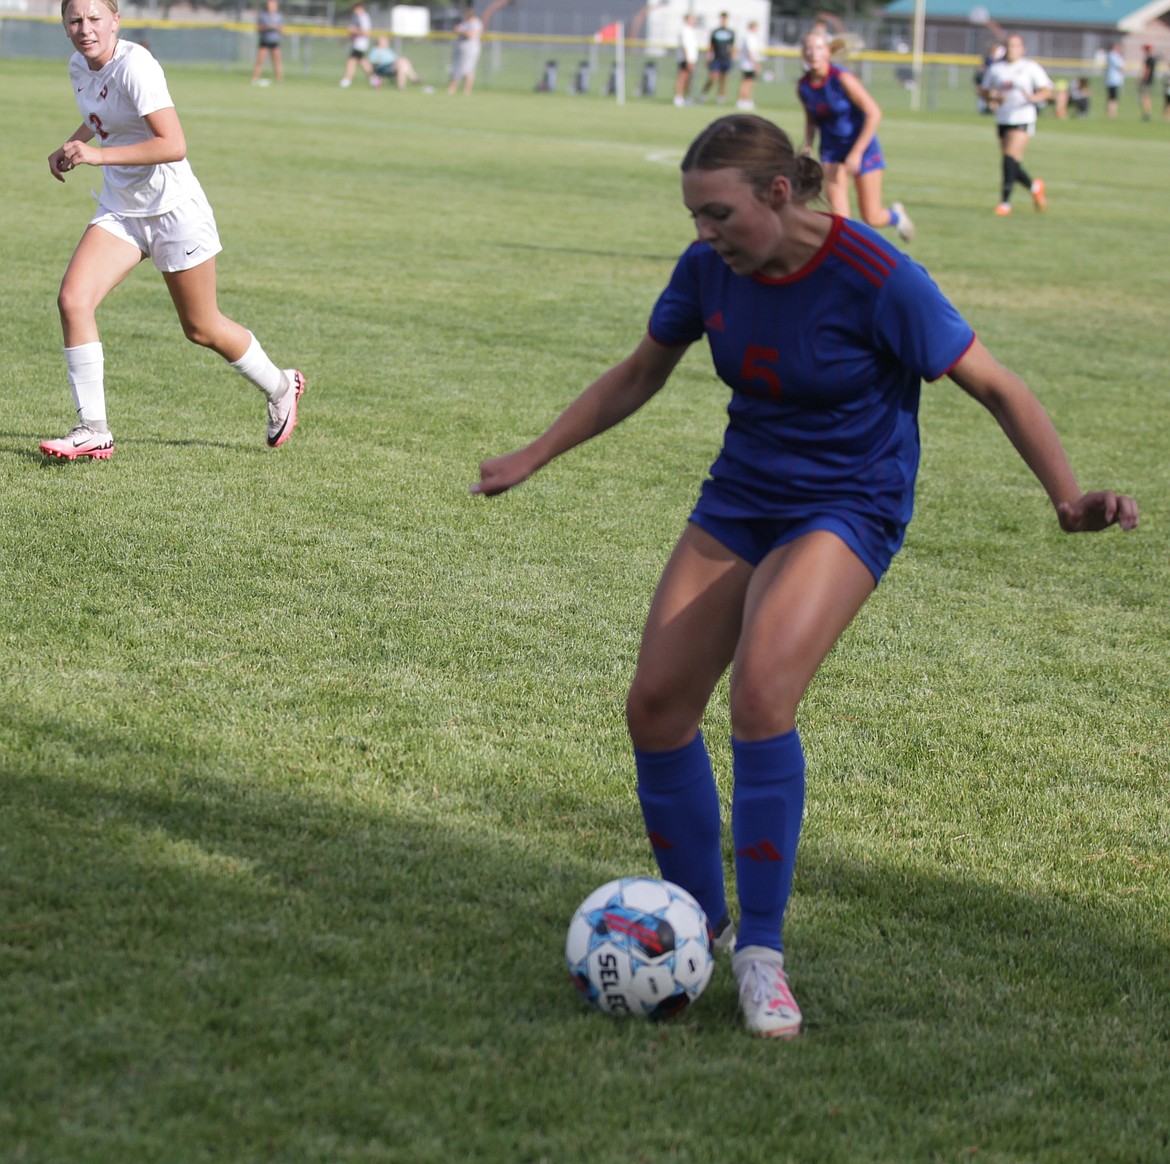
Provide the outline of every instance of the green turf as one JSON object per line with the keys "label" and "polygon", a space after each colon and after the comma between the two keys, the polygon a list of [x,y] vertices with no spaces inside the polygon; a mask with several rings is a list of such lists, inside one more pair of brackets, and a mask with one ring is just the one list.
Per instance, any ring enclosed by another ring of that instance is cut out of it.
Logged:
{"label": "green turf", "polygon": [[[1025,375],[1055,416],[1085,486],[1132,490],[1144,507],[1140,532],[1068,538],[991,419],[947,381],[925,389],[919,510],[902,556],[813,685],[800,720],[810,763],[808,815],[786,938],[807,1035],[779,1047],[743,1034],[726,963],[692,1013],[664,1028],[584,1014],[563,974],[563,932],[579,899],[610,876],[648,870],[621,711],[650,589],[720,439],[725,395],[698,349],[643,414],[496,501],[467,495],[479,460],[530,438],[595,374],[632,347],[690,229],[678,196],[676,159],[713,111],[486,91],[470,99],[339,89],[327,70],[258,91],[241,71],[171,69],[192,160],[218,213],[221,306],[310,379],[299,430],[283,450],[264,447],[262,399],[214,357],[184,342],[159,276],[144,266],[110,297],[101,314],[116,457],[107,464],[46,464],[35,445],[71,423],[53,295],[90,206],[88,170],[56,185],[44,160],[77,123],[60,64],[5,62],[4,276],[0,288],[0,1158],[41,1162],[351,1162],[1158,1161],[1170,1154],[1170,767],[1166,389],[1170,277],[1162,246],[1170,125],[1044,121],[1027,160],[1050,184],[1051,212],[998,220],[995,135],[986,118],[891,112],[882,128],[889,191],[914,213],[919,256],[999,356]],[[706,726],[723,795],[730,793],[726,709],[717,699]],[[767,110],[796,129],[792,100]]]}

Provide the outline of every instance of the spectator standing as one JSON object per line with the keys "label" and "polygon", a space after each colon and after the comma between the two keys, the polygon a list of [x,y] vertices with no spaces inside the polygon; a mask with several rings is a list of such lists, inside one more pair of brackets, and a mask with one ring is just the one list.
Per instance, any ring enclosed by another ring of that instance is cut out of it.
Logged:
{"label": "spectator standing", "polygon": [[1105,84],[1107,97],[1106,112],[1107,118],[1114,119],[1117,114],[1120,95],[1125,76],[1126,66],[1120,43],[1116,42],[1110,48],[1106,56],[1105,73]]}
{"label": "spectator standing", "polygon": [[454,29],[455,37],[448,93],[453,95],[459,90],[461,83],[464,95],[471,95],[474,83],[481,50],[483,30],[483,22],[476,14],[474,7],[469,6],[465,9],[463,17]]}
{"label": "spectator standing", "polygon": [[749,111],[755,109],[754,96],[754,84],[757,77],[762,59],[762,47],[758,21],[752,21],[748,24],[740,46],[739,61],[741,80],[737,101],[737,109]]}
{"label": "spectator standing", "polygon": [[725,101],[728,75],[732,67],[735,33],[729,24],[729,12],[720,12],[719,23],[710,35],[708,47],[708,76],[699,98],[705,98],[712,88],[717,86],[716,102],[721,104]]}
{"label": "spectator standing", "polygon": [[1152,93],[1156,79],[1158,60],[1152,44],[1145,44],[1143,48],[1143,61],[1142,70],[1139,82],[1139,97],[1142,121],[1150,121],[1152,113]]}
{"label": "spectator standing", "polygon": [[278,0],[266,0],[265,7],[257,14],[257,28],[258,40],[257,55],[251,82],[256,85],[267,84],[261,77],[266,56],[271,56],[275,81],[280,82],[283,78],[281,48],[283,29],[283,18],[280,12]]}
{"label": "spectator standing", "polygon": [[688,104],[690,99],[690,88],[699,57],[699,43],[695,17],[693,13],[686,13],[680,29],[678,47],[678,72],[673,102],[676,107]]}

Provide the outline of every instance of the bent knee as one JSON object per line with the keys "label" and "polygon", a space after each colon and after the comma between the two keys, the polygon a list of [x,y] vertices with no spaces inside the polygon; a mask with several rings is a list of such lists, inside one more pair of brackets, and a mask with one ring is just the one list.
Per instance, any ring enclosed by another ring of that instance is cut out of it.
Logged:
{"label": "bent knee", "polygon": [[201,347],[212,348],[216,346],[217,330],[195,321],[183,320],[182,325],[183,333],[189,341]]}
{"label": "bent knee", "polygon": [[794,727],[800,693],[771,685],[765,687],[751,684],[733,684],[730,699],[730,718],[733,737],[746,740],[766,739],[789,731]]}
{"label": "bent knee", "polygon": [[694,708],[689,700],[672,688],[654,687],[635,678],[626,699],[626,718],[629,734],[635,747],[652,751],[661,751],[681,747],[695,736],[704,707]]}
{"label": "bent knee", "polygon": [[80,318],[93,316],[96,311],[97,303],[96,298],[82,287],[69,283],[63,283],[58,293],[57,300],[57,306],[60,317],[64,321],[74,321]]}

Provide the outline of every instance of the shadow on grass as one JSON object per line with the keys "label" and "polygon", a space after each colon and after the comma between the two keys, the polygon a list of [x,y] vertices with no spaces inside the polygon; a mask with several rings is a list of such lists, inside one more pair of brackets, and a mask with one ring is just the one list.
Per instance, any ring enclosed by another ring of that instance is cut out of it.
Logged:
{"label": "shadow on grass", "polygon": [[637,260],[660,263],[674,263],[678,257],[678,253],[666,254],[637,254],[625,249],[602,249],[564,246],[552,246],[510,241],[506,242],[501,241],[494,244],[504,250],[578,255],[605,258],[614,258],[624,260]]}
{"label": "shadow on grass", "polygon": [[786,1160],[953,1159],[973,1144],[1020,1159],[1118,1158],[1094,1148],[1125,1148],[1124,1159],[1149,1160],[1170,1140],[1167,944],[1122,908],[1094,907],[948,875],[870,865],[813,845],[802,856],[794,930],[793,979],[809,1020],[805,1039],[785,1046],[750,1039],[740,1030],[731,975],[722,963],[708,994],[683,1021],[660,1029],[583,1013],[563,973],[563,929],[581,896],[615,870],[600,867],[564,833],[503,834],[470,816],[447,821],[376,773],[340,774],[326,787],[258,756],[255,773],[230,769],[199,738],[137,748],[62,720],[42,720],[7,708],[7,729],[37,742],[35,763],[20,771],[0,761],[1,974],[0,1125],[30,1160],[594,1160],[603,1158],[584,1128],[638,1128],[636,1161],[754,1159],[761,1133],[785,1135]]}
{"label": "shadow on grass", "polygon": [[[100,463],[89,457],[80,457],[73,460],[46,455],[39,450],[39,442],[47,438],[43,435],[0,432],[0,441],[10,441],[14,443],[0,443],[0,454],[47,467],[57,468],[73,466],[84,463]],[[135,439],[117,438],[115,456],[126,447],[143,446],[154,446],[180,448],[204,448],[230,450],[246,453],[272,453],[266,445],[243,441],[238,442],[197,439]],[[26,441],[27,445],[15,441]]]}

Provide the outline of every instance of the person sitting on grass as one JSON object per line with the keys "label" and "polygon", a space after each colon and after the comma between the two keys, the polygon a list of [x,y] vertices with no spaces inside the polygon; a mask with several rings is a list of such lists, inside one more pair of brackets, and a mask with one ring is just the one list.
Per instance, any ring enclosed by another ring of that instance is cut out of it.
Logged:
{"label": "person sitting on grass", "polygon": [[403,90],[408,83],[422,83],[420,78],[409,59],[399,54],[393,49],[389,38],[384,36],[378,39],[374,48],[369,51],[368,58],[378,85],[385,80],[393,81],[399,90]]}

